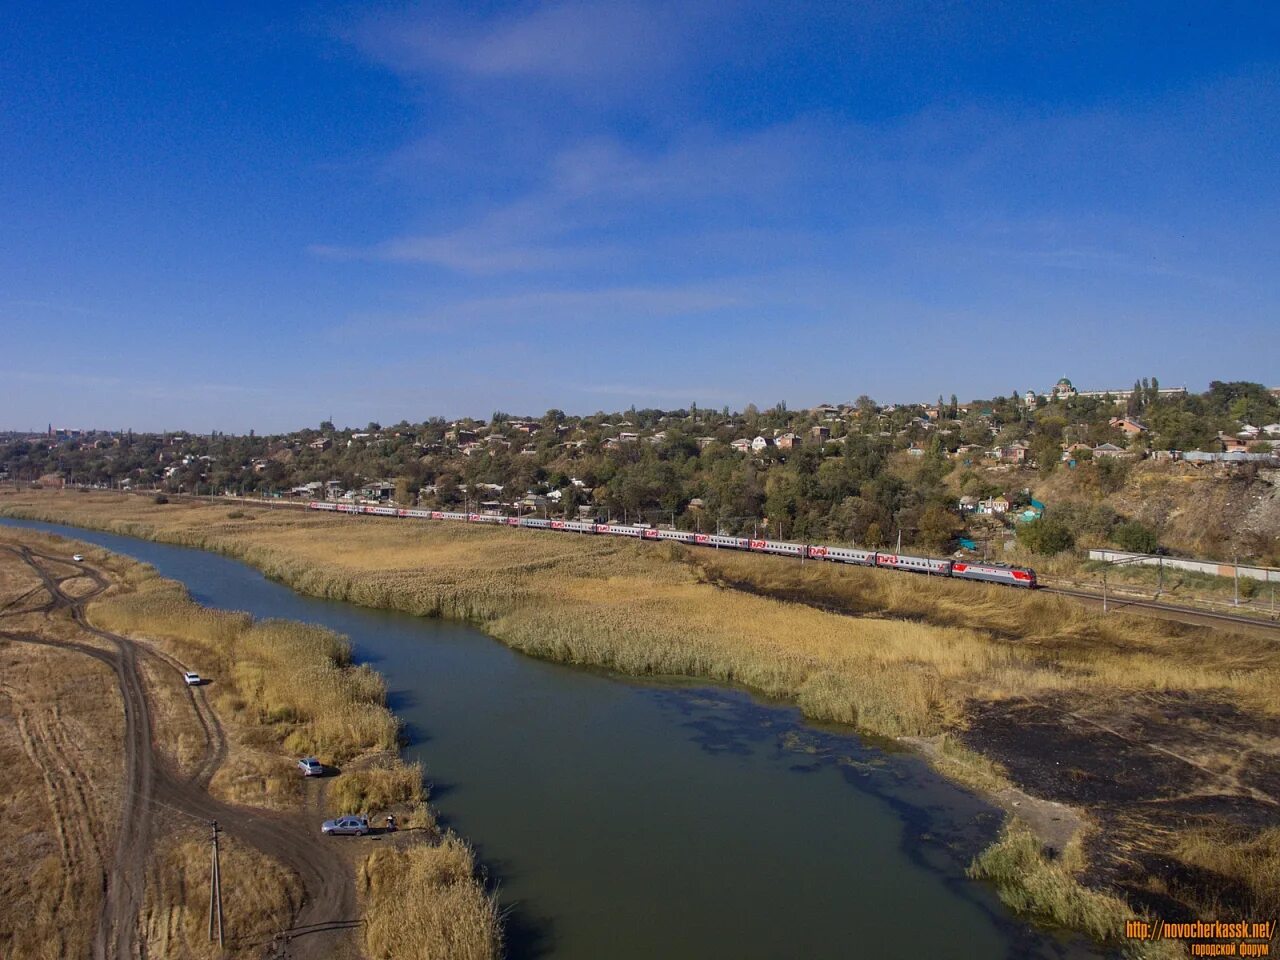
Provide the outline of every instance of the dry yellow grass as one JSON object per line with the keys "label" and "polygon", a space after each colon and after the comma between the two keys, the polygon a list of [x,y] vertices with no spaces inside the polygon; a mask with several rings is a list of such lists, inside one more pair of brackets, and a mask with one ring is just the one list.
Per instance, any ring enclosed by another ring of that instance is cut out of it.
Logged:
{"label": "dry yellow grass", "polygon": [[[213,792],[232,802],[296,810],[303,796],[291,755],[315,752],[334,764],[357,757],[361,761],[329,783],[333,806],[365,812],[395,810],[402,827],[420,830],[396,854],[414,868],[404,877],[371,869],[378,893],[367,898],[371,922],[394,923],[409,894],[437,899],[417,902],[418,922],[395,935],[413,956],[492,957],[501,932],[496,906],[476,877],[469,847],[452,837],[438,850],[434,818],[424,799],[421,767],[397,759],[397,721],[386,708],[383,680],[368,667],[351,665],[347,639],[322,628],[200,608],[179,584],[160,579],[149,567],[93,550],[93,566],[110,572],[113,586],[87,609],[97,627],[136,638],[217,679],[207,690],[233,744],[211,785]],[[8,791],[0,802],[0,956],[54,957],[88,955],[101,895],[103,856],[120,813],[98,809],[118,790],[121,751],[118,696],[110,669],[78,652],[0,642],[0,759],[9,774]],[[161,841],[149,866],[141,923],[148,951],[159,956],[222,956],[207,940],[208,847],[203,838],[182,827]],[[226,837],[222,871],[238,879],[223,891],[231,955],[257,955],[299,907],[297,879],[271,859]],[[0,610],[8,613],[3,625],[79,642],[95,642],[65,615],[48,616],[38,609],[47,596],[34,574],[13,554],[0,551]],[[188,769],[203,751],[203,741],[180,687],[160,662],[145,658],[142,668],[170,757],[179,769]],[[66,542],[32,533],[3,531],[8,539],[31,543],[51,554],[68,554]],[[89,731],[77,726],[102,714]]]}
{"label": "dry yellow grass", "polygon": [[[1245,915],[1256,918],[1280,918],[1280,827],[1272,827],[1252,836],[1230,830],[1198,830],[1179,839],[1175,852],[1183,861],[1208,873],[1209,878],[1244,885]],[[1211,898],[1213,890],[1193,891],[1201,897]]]}
{"label": "dry yellow grass", "polygon": [[[1213,690],[1254,711],[1280,712],[1280,651],[1265,640],[1234,636],[1229,644],[1204,644],[1204,630],[1136,616],[1114,615],[1105,619],[1066,599],[974,584],[722,552],[670,549],[603,538],[457,525],[327,516],[282,509],[245,509],[257,519],[227,520],[225,506],[188,503],[157,506],[139,497],[38,492],[0,497],[0,510],[124,532],[238,556],[305,593],[418,614],[470,618],[507,643],[531,654],[639,674],[682,674],[745,684],[769,694],[794,698],[810,717],[855,723],[879,734],[933,734],[948,726],[967,697],[1034,696],[1054,691]],[[727,583],[762,595],[717,588]]]}
{"label": "dry yellow grass", "polygon": [[365,919],[365,948],[374,960],[398,960],[409,957],[493,960],[501,955],[500,923],[495,902],[474,881],[474,857],[468,845],[450,833],[439,844],[380,849],[365,860],[360,869],[359,884]]}
{"label": "dry yellow grass", "polygon": [[[1104,617],[1062,598],[995,587],[831,565],[531,531],[309,514],[287,510],[245,510],[257,519],[229,519],[223,506],[188,503],[157,506],[139,498],[42,493],[0,497],[0,511],[106,529],[238,556],[304,593],[418,614],[471,619],[511,646],[537,656],[640,674],[678,674],[740,684],[797,702],[809,717],[847,722],[881,735],[931,736],[956,727],[969,701],[1071,695],[1078,702],[1106,702],[1131,693],[1186,691],[1232,702],[1249,715],[1280,713],[1280,648],[1272,642],[1129,615]],[[976,785],[999,782],[1000,772],[952,749],[948,772]]]}
{"label": "dry yellow grass", "polygon": [[999,840],[975,859],[969,869],[970,876],[992,882],[1005,902],[1017,911],[1066,928],[1085,931],[1098,941],[1125,945],[1126,955],[1157,960],[1168,960],[1187,956],[1184,948],[1175,942],[1133,943],[1124,941],[1125,921],[1134,918],[1134,913],[1122,900],[1090,890],[1080,884],[1076,877],[1083,864],[1078,840],[1068,847],[1060,859],[1047,859],[1032,832],[1016,819],[1006,825]]}
{"label": "dry yellow grass", "polygon": [[[109,868],[119,819],[118,783],[122,774],[122,731],[120,703],[111,669],[95,660],[70,651],[0,640],[0,769],[4,769],[4,788],[0,793],[0,957],[54,958],[89,955],[101,903],[104,873]],[[6,554],[0,552],[0,568],[7,568]]]}
{"label": "dry yellow grass", "polygon": [[424,802],[423,772],[420,764],[395,763],[388,765],[368,766],[346,772],[333,783],[328,792],[327,800],[330,811],[335,815],[358,813],[371,815],[376,812],[404,806],[420,807]]}
{"label": "dry yellow grass", "polygon": [[[210,849],[207,838],[193,828],[185,828],[159,841],[145,891],[141,924],[148,956],[216,959],[227,955],[208,936]],[[224,930],[229,938],[227,949],[233,956],[262,956],[262,946],[278,934],[299,906],[300,893],[295,876],[272,859],[224,834],[220,847],[220,864],[223,877]]]}
{"label": "dry yellow grass", "polygon": [[209,690],[216,707],[240,723],[272,730],[280,745],[292,753],[321,755],[336,764],[365,752],[396,749],[397,721],[385,706],[382,679],[365,666],[352,666],[347,641],[324,628],[283,621],[255,621],[246,614],[211,610],[192,604],[181,585],[152,574],[136,576],[131,590],[92,604],[89,609],[93,623],[109,631],[161,641],[187,664],[218,680]]}

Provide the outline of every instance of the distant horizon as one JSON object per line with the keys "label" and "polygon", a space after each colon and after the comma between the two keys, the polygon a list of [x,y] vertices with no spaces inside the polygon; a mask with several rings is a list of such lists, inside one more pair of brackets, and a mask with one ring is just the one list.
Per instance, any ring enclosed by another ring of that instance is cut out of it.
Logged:
{"label": "distant horizon", "polygon": [[1127,386],[1130,370],[1158,367],[1172,385],[1205,383],[1226,352],[1242,380],[1275,381],[1280,289],[1280,186],[1274,171],[1280,132],[1280,13],[1271,6],[1141,1],[1125,5],[778,4],[762,0],[516,0],[385,3],[313,0],[160,7],[126,0],[115,5],[17,5],[0,34],[0,327],[6,335],[4,420],[21,424],[92,420],[160,429],[282,432],[329,414],[356,423],[427,410],[449,418],[481,409],[607,408],[831,402],[850,385],[878,399],[932,397],[954,382],[981,396],[1050,383],[1073,369],[1082,388]]}
{"label": "distant horizon", "polygon": [[[666,411],[690,410],[690,402],[669,406],[636,403],[614,408],[598,408],[588,411],[576,411],[554,406],[538,411],[506,410],[497,406],[482,416],[471,413],[450,414],[429,412],[422,416],[405,416],[392,419],[376,416],[361,423],[347,422],[340,417],[320,416],[313,422],[282,429],[264,429],[251,425],[237,429],[226,429],[216,426],[197,428],[182,425],[161,427],[119,426],[87,426],[46,420],[45,425],[37,428],[0,426],[0,432],[34,435],[46,434],[49,429],[105,433],[121,433],[130,432],[145,434],[186,433],[203,436],[213,432],[230,436],[246,436],[251,432],[259,436],[286,435],[308,429],[316,430],[322,422],[333,422],[336,431],[361,431],[371,422],[380,423],[384,429],[402,422],[418,424],[436,416],[451,421],[470,418],[481,422],[489,421],[494,412],[503,412],[514,418],[540,419],[549,410],[559,410],[571,417],[584,418],[602,414],[625,413],[632,408]],[[1192,385],[1165,381],[1157,376],[1160,390],[1183,388],[1193,395],[1205,393],[1212,382],[1255,382],[1270,390],[1280,390],[1280,385],[1221,376],[1212,378],[1199,389]],[[853,404],[859,395],[801,403],[782,400],[789,411],[809,411],[823,404]],[[927,399],[901,400],[872,398],[878,406],[931,406],[937,402],[937,394]],[[1067,377],[1076,389],[1086,392],[1131,390],[1134,384],[1099,387]],[[1006,393],[966,398],[956,393],[958,403],[963,406],[1010,396]],[[730,406],[730,415],[740,415],[751,402],[762,412],[777,406],[778,400],[770,402],[751,401],[737,408]],[[705,404],[694,400],[698,409],[722,412],[725,405]],[[1053,387],[1036,390],[1037,396],[1047,396]],[[948,402],[955,391],[942,391],[943,400]],[[1023,389],[1017,393],[1021,398],[1027,392]]]}

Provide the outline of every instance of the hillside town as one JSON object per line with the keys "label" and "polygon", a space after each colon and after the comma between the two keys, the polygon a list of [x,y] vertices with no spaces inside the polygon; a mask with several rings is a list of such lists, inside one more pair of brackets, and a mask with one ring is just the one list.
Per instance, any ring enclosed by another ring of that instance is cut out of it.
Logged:
{"label": "hillside town", "polygon": [[[280,436],[68,430],[49,426],[44,433],[7,436],[0,445],[0,478],[10,482],[230,496],[454,507],[482,513],[614,518],[701,531],[761,532],[778,537],[825,537],[873,547],[899,541],[935,550],[977,548],[977,535],[991,539],[992,525],[1013,533],[1021,523],[1050,533],[1044,550],[1062,549],[1078,540],[1153,548],[1161,541],[1160,523],[1140,523],[1116,510],[1102,522],[1081,520],[1082,505],[1117,492],[1138,464],[1172,465],[1225,479],[1280,467],[1280,388],[1216,381],[1202,394],[1162,386],[1153,378],[1124,389],[1080,390],[1064,377],[1042,393],[1028,391],[961,404],[955,396],[932,403],[878,404],[868,397],[796,411],[779,404],[766,410],[646,409],[574,417],[554,409],[537,418],[496,412],[492,416],[338,429],[332,422]],[[1078,482],[1057,481],[1058,500],[1050,507],[1035,493],[1055,474]],[[1247,547],[1263,558],[1276,556],[1265,529]]]}

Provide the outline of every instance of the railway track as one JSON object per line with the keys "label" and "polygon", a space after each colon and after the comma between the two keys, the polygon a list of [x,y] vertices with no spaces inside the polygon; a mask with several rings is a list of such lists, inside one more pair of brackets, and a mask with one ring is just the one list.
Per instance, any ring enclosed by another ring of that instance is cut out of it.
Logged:
{"label": "railway track", "polygon": [[[1106,599],[1107,605],[1119,609],[1139,609],[1151,611],[1188,622],[1201,622],[1208,621],[1259,628],[1280,634],[1280,622],[1259,617],[1215,611],[1123,595],[1108,595]],[[1043,585],[1037,589],[1043,592],[1101,605],[1104,599],[1102,594],[1072,588]]]}
{"label": "railway track", "polygon": [[[1106,597],[1107,605],[1123,609],[1148,611],[1159,616],[1191,623],[1226,624],[1256,628],[1263,632],[1280,632],[1280,620],[1223,612],[1123,595]],[[229,500],[222,497],[192,494],[171,494],[174,499],[212,504],[233,502],[239,505],[271,509],[289,509],[309,512],[316,508],[314,503],[290,501]],[[1042,579],[1033,587],[1037,590],[1073,599],[1089,604],[1103,604],[1103,596],[1097,593],[1047,583]],[[335,506],[334,511],[345,515],[364,516],[370,508],[360,508],[348,510]],[[911,572],[933,572],[875,563],[874,568]],[[403,518],[410,515],[407,510],[379,511],[375,514]],[[812,554],[813,546],[787,544],[784,546],[802,546],[805,553],[815,559],[823,558]],[[415,511],[412,515],[417,516],[421,512]]]}

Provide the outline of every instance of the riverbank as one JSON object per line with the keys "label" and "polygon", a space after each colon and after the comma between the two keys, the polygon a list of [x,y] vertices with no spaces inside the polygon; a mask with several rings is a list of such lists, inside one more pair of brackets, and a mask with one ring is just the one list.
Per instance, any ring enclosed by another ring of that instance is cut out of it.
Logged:
{"label": "riverbank", "polygon": [[[149,950],[201,957],[212,949],[200,928],[207,899],[207,839],[199,828],[203,794],[222,805],[227,865],[238,881],[229,887],[225,912],[233,955],[257,955],[263,943],[297,925],[301,900],[320,901],[325,921],[344,942],[359,888],[361,954],[491,958],[501,954],[497,908],[478,880],[470,847],[439,829],[423,794],[422,767],[404,763],[398,756],[398,722],[386,707],[383,679],[367,667],[352,665],[347,640],[323,628],[280,620],[256,621],[246,614],[206,609],[192,602],[182,586],[133,561],[106,551],[36,534],[4,531],[4,540],[41,544],[42,553],[23,548],[26,559],[67,569],[57,588],[75,596],[76,583],[96,583],[83,605],[88,637],[128,637],[137,646],[142,692],[164,763],[175,775],[162,777],[155,791],[165,802],[143,799],[142,808],[182,814],[172,828],[139,838],[130,856],[147,877],[139,918],[121,916],[120,923],[139,923]],[[324,857],[295,862],[288,852],[316,843],[319,821],[328,815],[367,813],[375,823],[392,812],[400,829],[371,840],[322,841]],[[269,833],[266,847],[239,821],[273,817],[299,836],[287,841]],[[319,755],[331,776],[303,782],[295,766],[298,755]],[[49,795],[58,833],[71,831],[62,790]],[[344,897],[328,897],[305,874],[319,866],[321,885],[344,885],[351,903],[337,910]],[[181,685],[180,672],[196,666],[207,684],[195,689]],[[315,943],[329,955],[349,955],[347,944]],[[409,923],[402,914],[406,897],[421,905]],[[91,768],[117,769],[118,758],[104,755]],[[38,698],[39,689],[15,690],[4,693]],[[69,561],[73,548],[85,556],[83,564]],[[6,626],[25,626],[8,612]],[[81,868],[74,857],[62,873]]]}
{"label": "riverbank", "polygon": [[[1143,789],[1168,795],[1181,773],[1161,766],[1144,768],[1145,786],[1124,774],[1107,779],[1096,770],[1110,744],[1103,727],[1129,734],[1096,713],[1101,706],[1133,711],[1159,709],[1177,691],[1198,707],[1211,701],[1232,706],[1262,748],[1257,773],[1264,782],[1272,758],[1265,690],[1275,679],[1275,660],[1259,641],[1232,640],[1228,657],[1218,655],[1177,626],[1121,617],[1101,621],[1061,601],[973,585],[741,557],[760,561],[750,572],[709,570],[677,550],[529,533],[286,514],[229,505],[153,504],[138,499],[69,493],[0,498],[0,503],[37,518],[75,523],[218,551],[246,560],[303,592],[421,614],[464,616],[518,649],[545,657],[638,673],[679,674],[737,683],[799,702],[810,717],[844,721],[890,736],[939,737],[1000,763],[1017,784],[1058,747],[1047,723],[1021,739],[1007,735],[1019,720],[996,707],[1035,704],[1066,725],[1092,720],[1085,743],[1068,744],[1071,775],[1029,777],[1036,799],[1057,800],[1064,792],[1098,822],[1084,849],[1085,877],[1127,894],[1144,892],[1126,873],[1109,873],[1107,851],[1127,815],[1155,814]],[[1221,780],[1207,783],[1223,797],[1266,787],[1250,769],[1229,795]],[[1164,747],[1215,774],[1212,757],[1194,757],[1194,744]],[[781,600],[767,592],[793,587],[796,576],[806,592]],[[1117,781],[1129,791],[1127,806],[1105,793]],[[1198,814],[1188,817],[1188,830],[1211,825]],[[1156,854],[1169,850],[1170,836],[1161,831]],[[745,576],[756,596],[728,582]],[[1152,736],[1152,754],[1169,759]],[[1126,756],[1143,745],[1133,735]],[[735,555],[710,554],[730,564]]]}

